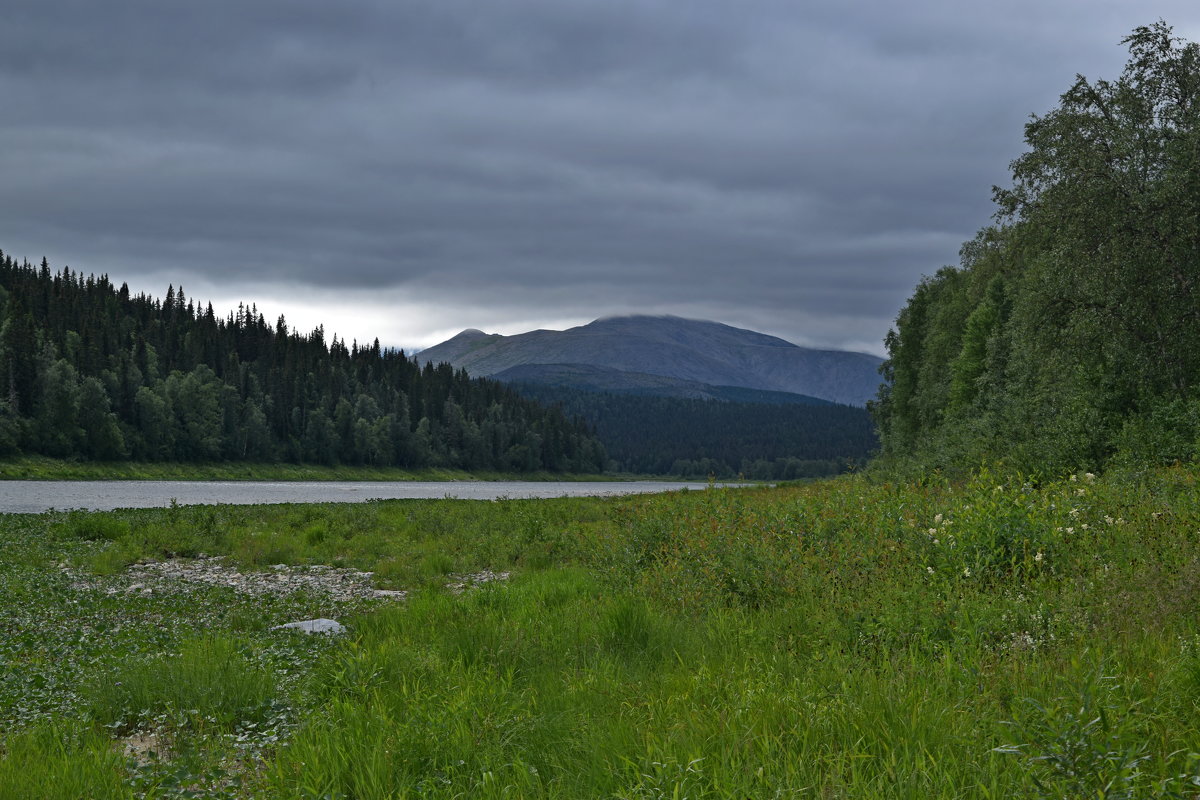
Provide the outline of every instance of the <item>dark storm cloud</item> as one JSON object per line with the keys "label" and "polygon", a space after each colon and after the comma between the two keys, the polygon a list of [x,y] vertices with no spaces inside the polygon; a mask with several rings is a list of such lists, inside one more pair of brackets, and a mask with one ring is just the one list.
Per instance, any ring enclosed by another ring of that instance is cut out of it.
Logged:
{"label": "dark storm cloud", "polygon": [[919,275],[955,261],[958,245],[990,220],[990,185],[1004,182],[1028,114],[1049,109],[1077,72],[1112,77],[1122,66],[1121,35],[1159,14],[1193,36],[1200,13],[1175,0],[1149,12],[1133,2],[946,3],[596,0],[424,0],[417,2],[220,1],[185,4],[149,0],[45,1],[1,5],[0,247],[131,281],[158,275],[214,287],[252,286],[283,301],[292,289],[371,290],[378,297],[496,310],[494,319],[580,318],[619,311],[703,309],[792,338],[824,343],[878,342]]}

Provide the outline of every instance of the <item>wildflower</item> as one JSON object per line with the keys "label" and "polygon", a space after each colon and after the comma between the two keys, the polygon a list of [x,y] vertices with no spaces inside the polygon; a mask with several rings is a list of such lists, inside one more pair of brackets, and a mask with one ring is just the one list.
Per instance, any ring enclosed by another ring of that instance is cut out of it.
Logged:
{"label": "wildflower", "polygon": [[1071,482],[1075,482],[1077,481],[1077,477],[1074,473],[1069,476],[1069,481]]}
{"label": "wildflower", "polygon": [[927,572],[932,575],[934,573],[934,569],[930,566],[927,566]]}
{"label": "wildflower", "polygon": [[932,527],[927,530],[928,535],[932,537],[936,535],[938,531],[937,528]]}
{"label": "wildflower", "polygon": [[1075,531],[1073,527],[1066,527],[1065,529],[1065,533],[1067,534],[1071,534]]}
{"label": "wildflower", "polygon": [[1083,488],[1080,488],[1076,490],[1076,495],[1081,496],[1085,496],[1087,492],[1087,490]]}
{"label": "wildflower", "polygon": [[963,576],[966,577],[970,577],[971,575],[971,571],[968,566],[967,568],[964,568],[963,572]]}
{"label": "wildflower", "polygon": [[938,545],[936,544],[940,544],[940,542],[938,538],[934,538],[933,540],[933,544]]}
{"label": "wildflower", "polygon": [[1104,519],[1106,524],[1110,525],[1114,525],[1114,520],[1111,516],[1105,515]]}
{"label": "wildflower", "polygon": [[1034,558],[1035,562],[1042,562],[1044,557],[1042,552],[1038,551],[1035,556]]}
{"label": "wildflower", "polygon": [[1078,517],[1080,512],[1078,508],[1072,508],[1068,513],[1070,517],[1074,518]]}
{"label": "wildflower", "polygon": [[1094,481],[1096,477],[1093,473],[1088,472],[1084,474],[1085,479],[1090,483]]}
{"label": "wildflower", "polygon": [[939,513],[935,515],[934,520],[935,525],[940,525],[943,519],[943,514]]}
{"label": "wildflower", "polygon": [[1083,530],[1088,530],[1089,528],[1089,524],[1085,523],[1084,522],[1081,526],[1082,531]]}

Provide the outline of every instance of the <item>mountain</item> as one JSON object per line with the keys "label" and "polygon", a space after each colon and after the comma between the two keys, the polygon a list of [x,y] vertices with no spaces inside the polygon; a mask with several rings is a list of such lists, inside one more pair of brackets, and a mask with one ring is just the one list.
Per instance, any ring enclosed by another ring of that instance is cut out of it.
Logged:
{"label": "mountain", "polygon": [[[843,404],[863,405],[877,393],[880,380],[877,370],[882,359],[869,354],[801,347],[779,338],[718,323],[667,316],[637,315],[605,318],[565,331],[538,330],[509,337],[470,329],[417,355],[422,362],[447,362],[478,377],[500,376],[511,369],[533,365],[556,367],[543,373],[566,385],[567,369],[577,370],[581,386],[597,380],[651,389],[654,383],[647,376],[672,379],[710,387],[735,387],[803,395]],[[665,391],[680,391],[679,385],[668,381],[662,385]],[[609,372],[587,372],[586,367],[600,368]],[[611,373],[631,373],[621,377]]]}
{"label": "mountain", "polygon": [[788,392],[754,389],[738,386],[717,386],[661,375],[622,371],[605,367],[583,364],[527,364],[510,368],[494,374],[490,378],[509,384],[525,395],[522,387],[536,385],[615,394],[649,396],[742,403],[780,405],[832,405],[832,401]]}

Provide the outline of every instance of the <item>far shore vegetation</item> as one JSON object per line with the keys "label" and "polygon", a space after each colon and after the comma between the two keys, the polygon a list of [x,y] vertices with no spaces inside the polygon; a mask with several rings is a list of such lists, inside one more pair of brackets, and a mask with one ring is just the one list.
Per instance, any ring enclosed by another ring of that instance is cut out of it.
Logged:
{"label": "far shore vegetation", "polygon": [[332,466],[304,464],[236,462],[191,463],[75,461],[34,456],[0,459],[0,480],[155,480],[218,481],[583,481],[672,480],[667,476],[589,473],[515,472],[437,468],[410,469],[346,465]]}

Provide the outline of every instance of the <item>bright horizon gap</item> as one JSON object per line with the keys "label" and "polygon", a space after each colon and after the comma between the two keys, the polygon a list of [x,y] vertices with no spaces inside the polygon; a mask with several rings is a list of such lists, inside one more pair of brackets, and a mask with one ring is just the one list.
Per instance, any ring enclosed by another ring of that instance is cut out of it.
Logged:
{"label": "bright horizon gap", "polygon": [[[263,284],[247,284],[244,291],[214,285],[200,278],[167,271],[128,280],[116,278],[113,271],[75,267],[67,262],[73,273],[106,274],[114,285],[128,284],[131,295],[146,294],[162,301],[169,287],[184,290],[186,298],[202,309],[211,302],[215,315],[225,320],[238,306],[255,307],[271,327],[281,314],[292,332],[307,334],[322,325],[328,342],[335,336],[348,344],[370,345],[377,337],[382,346],[414,355],[472,328],[491,334],[512,336],[540,329],[562,331],[607,317],[636,315],[669,316],[716,322],[781,338],[800,347],[861,352],[885,357],[883,342],[856,336],[819,335],[820,323],[815,333],[771,323],[770,309],[763,309],[753,318],[737,318],[735,310],[687,303],[610,306],[583,311],[542,316],[475,304],[413,300],[414,291],[391,289],[322,291],[306,287],[281,295],[276,287]],[[64,265],[50,262],[52,272],[61,272]]]}

